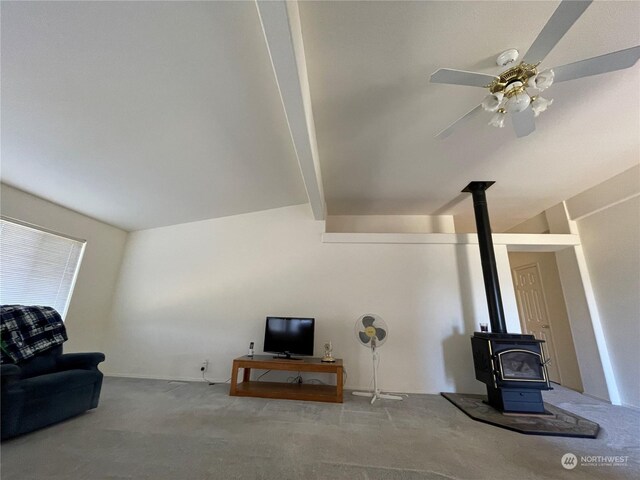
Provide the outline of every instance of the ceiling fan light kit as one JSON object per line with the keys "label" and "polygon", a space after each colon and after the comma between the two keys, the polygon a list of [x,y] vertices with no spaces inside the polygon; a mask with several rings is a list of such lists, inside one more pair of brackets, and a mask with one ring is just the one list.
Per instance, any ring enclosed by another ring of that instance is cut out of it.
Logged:
{"label": "ceiling fan light kit", "polygon": [[542,91],[552,85],[555,73],[551,69],[538,73],[535,65],[520,64],[507,70],[486,87],[492,92],[482,102],[483,110],[490,112],[498,112],[489,120],[489,125],[503,129],[506,113],[512,114],[524,111],[531,105],[535,117],[546,110],[553,102],[536,95],[532,96],[527,92],[527,87]]}
{"label": "ceiling fan light kit", "polygon": [[[602,55],[538,72],[538,66],[589,6],[592,0],[563,0],[546,24],[519,64],[512,66],[498,75],[493,75],[445,68],[437,70],[430,78],[431,83],[440,83],[487,88],[490,92],[481,103],[441,132],[435,136],[442,139],[450,135],[455,126],[467,120],[483,110],[494,114],[488,124],[498,128],[503,127],[508,114],[511,118],[515,132],[518,137],[527,136],[535,130],[534,118],[552,106],[553,100],[540,97],[539,93],[559,82],[628,68],[634,65],[640,57],[640,45]],[[499,55],[496,61],[497,65],[503,67],[513,63],[518,59],[519,52],[515,49],[509,49]],[[536,90],[531,95],[526,89]]]}
{"label": "ceiling fan light kit", "polygon": [[543,97],[539,96],[534,96],[536,97],[532,97],[531,106],[535,117],[538,117],[539,114],[547,110],[548,107],[553,104],[553,99],[548,100]]}
{"label": "ceiling fan light kit", "polygon": [[498,93],[488,95],[483,101],[482,104],[483,109],[488,112],[497,112],[501,105],[504,95],[502,92],[496,92]]}
{"label": "ceiling fan light kit", "polygon": [[507,113],[517,113],[525,110],[529,105],[531,101],[531,98],[528,94],[522,82],[518,81],[514,81],[505,88],[505,95],[506,99],[504,106]]}
{"label": "ceiling fan light kit", "polygon": [[499,128],[503,128],[506,116],[506,113],[504,109],[499,109],[491,119],[489,123],[490,126],[493,126]]}
{"label": "ceiling fan light kit", "polygon": [[547,69],[530,78],[528,84],[529,87],[535,88],[542,91],[550,87],[553,83],[555,75],[553,69]]}

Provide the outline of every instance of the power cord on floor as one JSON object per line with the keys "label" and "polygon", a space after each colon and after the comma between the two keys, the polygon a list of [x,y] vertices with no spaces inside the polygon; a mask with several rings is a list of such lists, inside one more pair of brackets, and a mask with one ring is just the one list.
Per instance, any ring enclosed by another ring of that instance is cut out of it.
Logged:
{"label": "power cord on floor", "polygon": [[[303,380],[298,371],[298,375],[295,377],[289,377],[287,380],[288,383],[303,383]],[[312,378],[305,380],[305,383],[315,383],[323,385],[327,385],[327,383],[319,379]],[[343,386],[345,386],[347,381],[348,375],[346,369],[343,369]]]}
{"label": "power cord on floor", "polygon": [[202,372],[202,377],[203,381],[207,382],[209,386],[215,385],[215,382],[213,382],[206,378],[204,369]]}
{"label": "power cord on floor", "polygon": [[210,381],[210,380],[206,378],[205,373],[206,372],[202,371],[202,375],[203,381],[207,382],[209,386],[213,386],[217,384],[230,382],[230,381],[232,377],[230,377],[224,382],[218,382]]}

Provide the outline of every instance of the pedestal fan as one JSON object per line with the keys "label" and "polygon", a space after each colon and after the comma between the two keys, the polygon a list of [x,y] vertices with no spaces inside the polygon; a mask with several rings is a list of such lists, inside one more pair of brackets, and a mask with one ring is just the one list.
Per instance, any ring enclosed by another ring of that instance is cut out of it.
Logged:
{"label": "pedestal fan", "polygon": [[374,386],[372,392],[363,392],[355,391],[351,394],[358,396],[371,397],[371,405],[378,399],[400,400],[404,399],[397,395],[382,393],[378,387],[377,371],[379,360],[379,355],[377,349],[383,345],[388,337],[388,327],[382,318],[374,314],[365,314],[356,321],[355,328],[356,337],[359,343],[365,347],[371,350],[373,366],[373,378]]}

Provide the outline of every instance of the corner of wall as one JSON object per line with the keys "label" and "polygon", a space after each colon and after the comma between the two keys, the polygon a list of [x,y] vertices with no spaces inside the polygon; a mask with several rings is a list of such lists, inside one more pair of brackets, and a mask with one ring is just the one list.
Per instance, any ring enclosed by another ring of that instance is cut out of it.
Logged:
{"label": "corner of wall", "polygon": [[575,222],[570,219],[566,205],[564,201],[544,211],[546,218],[550,233],[561,234],[578,234],[578,230]]}

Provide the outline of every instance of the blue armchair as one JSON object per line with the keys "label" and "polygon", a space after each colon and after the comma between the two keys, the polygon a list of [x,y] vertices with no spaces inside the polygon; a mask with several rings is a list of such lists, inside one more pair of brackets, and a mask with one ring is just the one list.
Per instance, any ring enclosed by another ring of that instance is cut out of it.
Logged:
{"label": "blue armchair", "polygon": [[1,380],[1,400],[0,423],[2,440],[35,430],[77,415],[98,406],[103,376],[96,366],[106,358],[103,353],[81,353],[63,354],[61,344],[18,364],[4,364],[0,366]]}

